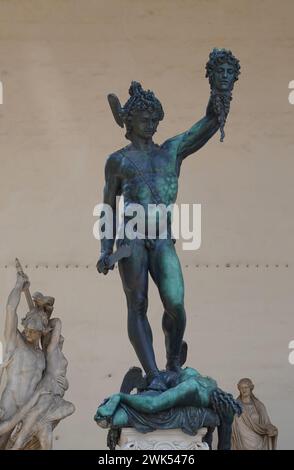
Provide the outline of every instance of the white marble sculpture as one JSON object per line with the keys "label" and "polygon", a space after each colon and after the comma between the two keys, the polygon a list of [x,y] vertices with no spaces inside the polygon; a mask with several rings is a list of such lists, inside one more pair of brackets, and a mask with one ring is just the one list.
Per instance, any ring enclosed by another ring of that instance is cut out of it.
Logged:
{"label": "white marble sculpture", "polygon": [[238,382],[237,386],[240,393],[237,399],[237,401],[241,404],[243,411],[241,415],[234,418],[232,429],[232,450],[275,450],[277,445],[278,429],[272,424],[267,412],[265,405],[253,394],[254,384],[250,378],[243,378]]}
{"label": "white marble sculpture", "polygon": [[[63,396],[68,387],[68,382],[66,378],[67,361],[62,351],[64,339],[61,334],[61,321],[57,318],[50,318],[53,311],[54,298],[45,296],[37,291],[31,298],[29,290],[29,279],[24,273],[18,260],[16,260],[17,274],[17,281],[9,296],[7,303],[4,336],[5,340],[4,361],[0,368],[0,379],[5,381],[4,388],[0,402],[0,449],[52,449],[53,430],[60,421],[73,413],[75,409],[73,404],[64,400]],[[23,331],[18,330],[18,321],[17,310],[22,292],[24,292],[29,306],[29,311],[22,321]]]}
{"label": "white marble sculpture", "polygon": [[179,429],[158,430],[144,434],[137,431],[133,428],[123,428],[121,434],[120,439],[118,443],[120,450],[176,450],[180,451],[187,450],[209,450],[209,446],[203,439],[207,432],[207,428],[200,428],[195,436],[190,436]]}

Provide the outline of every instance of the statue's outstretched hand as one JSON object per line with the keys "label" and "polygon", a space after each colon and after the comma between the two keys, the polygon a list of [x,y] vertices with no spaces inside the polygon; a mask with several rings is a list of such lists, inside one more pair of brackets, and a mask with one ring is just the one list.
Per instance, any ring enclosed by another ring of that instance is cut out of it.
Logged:
{"label": "statue's outstretched hand", "polygon": [[96,266],[99,273],[103,273],[105,275],[107,274],[109,270],[113,270],[114,268],[114,266],[109,266],[108,260],[109,256],[109,253],[102,253],[99,258]]}

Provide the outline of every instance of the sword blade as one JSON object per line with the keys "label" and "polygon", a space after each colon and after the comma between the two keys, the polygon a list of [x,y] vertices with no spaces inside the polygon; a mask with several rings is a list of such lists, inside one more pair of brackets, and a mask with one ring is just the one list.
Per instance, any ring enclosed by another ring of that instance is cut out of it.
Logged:
{"label": "sword blade", "polygon": [[108,264],[109,268],[113,266],[117,262],[121,259],[124,258],[129,257],[131,254],[131,248],[130,246],[125,244],[126,245],[121,245],[113,254],[109,256],[108,260]]}

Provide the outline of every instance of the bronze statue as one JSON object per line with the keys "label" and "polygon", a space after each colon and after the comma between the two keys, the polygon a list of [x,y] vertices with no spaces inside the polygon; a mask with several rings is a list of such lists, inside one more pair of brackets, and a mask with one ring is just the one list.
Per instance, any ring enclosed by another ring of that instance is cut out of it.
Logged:
{"label": "bronze statue", "polygon": [[[116,95],[111,94],[108,98],[115,120],[119,126],[126,127],[126,138],[132,143],[108,156],[105,168],[104,204],[108,205],[113,209],[112,222],[116,228],[116,197],[123,194],[125,211],[133,202],[144,207],[146,220],[149,216],[147,206],[151,204],[168,206],[176,201],[181,166],[186,157],[198,151],[220,128],[222,141],[224,134],[223,130],[229,109],[233,86],[240,72],[239,62],[230,51],[223,49],[214,49],[211,53],[206,69],[211,88],[211,94],[204,117],[195,123],[190,129],[167,140],[161,145],[154,143],[153,137],[164,114],[161,103],[151,90],[144,91],[139,82],[132,82],[129,91],[130,98],[122,108]],[[139,237],[131,240],[127,237],[117,240],[117,253],[122,245],[130,245],[130,254],[121,258],[118,263],[128,308],[128,334],[140,362],[146,374],[150,389],[164,391],[168,387],[159,374],[152,343],[152,331],[147,317],[149,272],[158,289],[164,308],[162,324],[165,337],[166,353],[166,370],[173,372],[180,373],[180,357],[185,345],[183,339],[186,322],[186,316],[184,304],[184,285],[181,267],[176,251],[171,229],[171,216],[167,222],[167,235],[165,239],[160,237],[160,227],[158,227],[155,238],[148,237],[147,230],[143,239]],[[113,266],[114,235],[112,239],[101,239],[101,254],[97,264],[97,270],[105,275]]]}

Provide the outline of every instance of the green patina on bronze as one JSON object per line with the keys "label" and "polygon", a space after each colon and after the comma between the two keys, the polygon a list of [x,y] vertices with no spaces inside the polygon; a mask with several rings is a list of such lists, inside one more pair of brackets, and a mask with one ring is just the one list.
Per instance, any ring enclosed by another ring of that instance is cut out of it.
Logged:
{"label": "green patina on bronze", "polygon": [[[166,391],[162,392],[147,390],[136,394],[120,393],[114,394],[102,404],[98,408],[94,418],[101,427],[115,429],[126,427],[134,427],[140,432],[148,432],[158,429],[182,429],[186,434],[195,435],[200,427],[205,427],[213,429],[217,426],[221,429],[221,437],[220,446],[228,448],[229,444],[231,424],[235,413],[240,414],[241,409],[232,396],[219,389],[215,380],[209,377],[202,376],[197,370],[185,367],[177,377],[177,383]],[[166,372],[161,372],[163,380]]]}
{"label": "green patina on bronze", "polygon": [[[144,391],[135,395],[120,393],[114,395],[98,409],[95,419],[102,426],[136,426],[143,432],[161,427],[180,427],[187,432],[194,432],[193,418],[199,425],[205,423],[210,426],[229,424],[234,413],[240,411],[231,396],[220,390],[213,379],[201,376],[195,369],[181,369],[184,344],[183,340],[186,324],[186,314],[184,304],[184,285],[182,272],[171,230],[171,218],[168,218],[167,239],[161,239],[157,233],[155,239],[148,238],[147,231],[145,239],[126,239],[117,241],[117,247],[125,243],[130,245],[130,255],[119,259],[119,271],[127,301],[128,315],[128,336],[146,375],[146,386]],[[153,137],[164,114],[162,106],[152,91],[143,89],[140,83],[132,82],[129,92],[130,97],[123,107],[116,96],[112,94],[108,98],[115,120],[122,127],[126,126],[126,137],[132,143],[108,156],[105,169],[104,203],[113,209],[112,227],[116,227],[116,210],[117,196],[124,195],[124,212],[133,204],[139,204],[145,208],[144,216],[148,222],[148,205],[152,204],[168,206],[176,202],[181,166],[185,159],[202,148],[220,128],[222,142],[224,137],[224,128],[229,111],[233,87],[240,73],[239,62],[230,51],[223,49],[213,49],[206,66],[206,72],[210,85],[210,96],[205,115],[187,130],[167,140],[160,145],[154,143]],[[152,332],[147,316],[149,274],[157,286],[163,306],[162,328],[165,336],[166,356],[166,371],[162,372],[158,369],[154,353]],[[108,263],[114,248],[114,239],[101,239],[101,254],[97,264],[98,272],[106,274],[114,267]],[[223,430],[219,448],[229,448],[230,428]],[[175,374],[176,378],[172,386],[169,377],[163,374]]]}
{"label": "green patina on bronze", "polygon": [[159,394],[149,393],[133,394],[119,393],[112,395],[105,404],[101,405],[97,410],[96,419],[103,418],[114,418],[117,410],[119,409],[120,404],[125,404],[139,412],[146,413],[156,413],[164,411],[177,406],[191,406],[209,408],[211,392],[217,389],[217,382],[212,378],[202,376],[197,370],[190,368],[185,368],[180,372],[178,380],[179,384]]}

